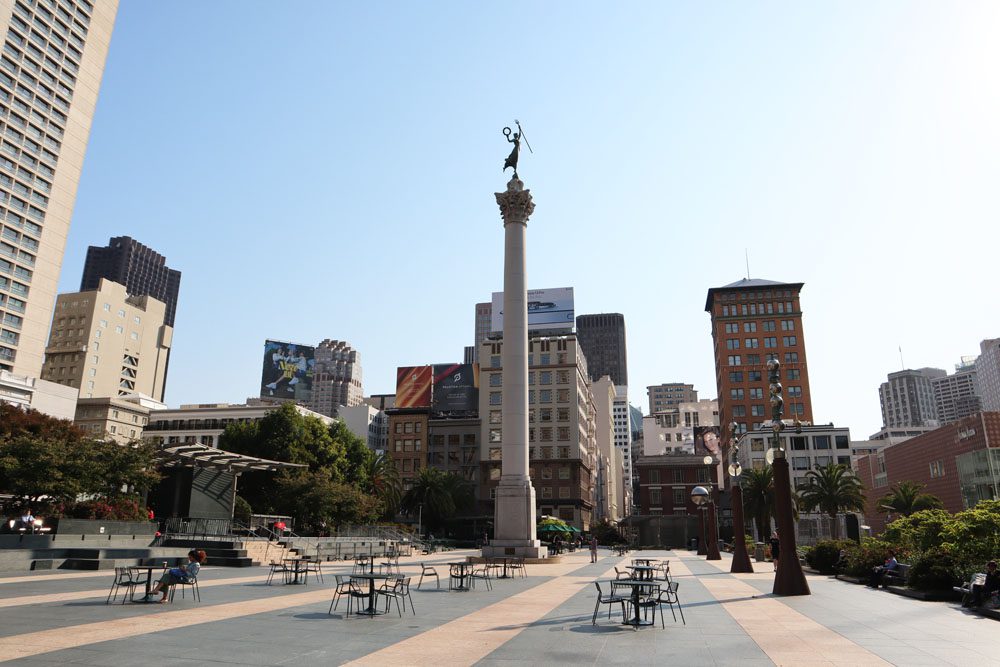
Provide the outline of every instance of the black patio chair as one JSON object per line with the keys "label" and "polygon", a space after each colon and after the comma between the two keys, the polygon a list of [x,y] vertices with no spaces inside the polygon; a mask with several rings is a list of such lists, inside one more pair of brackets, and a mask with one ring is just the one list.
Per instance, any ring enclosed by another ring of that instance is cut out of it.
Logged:
{"label": "black patio chair", "polygon": [[434,576],[438,589],[440,589],[440,581],[439,576],[435,568],[426,564],[421,561],[420,565],[422,569],[417,588],[420,589],[423,580],[425,576]]}
{"label": "black patio chair", "polygon": [[599,582],[595,581],[594,584],[597,589],[598,594],[592,619],[592,625],[596,625],[596,620],[600,605],[605,604],[609,605],[608,610],[608,618],[611,619],[611,606],[618,603],[621,607],[623,623],[626,618],[626,610],[625,605],[630,603],[630,598],[625,596],[619,595],[612,590],[611,594],[605,595],[602,590]]}

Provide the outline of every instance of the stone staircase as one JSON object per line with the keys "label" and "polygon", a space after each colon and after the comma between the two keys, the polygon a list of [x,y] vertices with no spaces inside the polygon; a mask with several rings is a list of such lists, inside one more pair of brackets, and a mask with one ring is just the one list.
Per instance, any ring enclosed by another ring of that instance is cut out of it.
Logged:
{"label": "stone staircase", "polygon": [[244,543],[239,541],[227,541],[191,538],[168,538],[162,545],[166,547],[205,550],[207,557],[207,563],[214,566],[231,567],[250,567],[255,564],[244,547]]}
{"label": "stone staircase", "polygon": [[266,540],[250,540],[242,543],[243,548],[254,565],[265,565],[273,561],[279,561],[292,555],[292,550],[282,543]]}

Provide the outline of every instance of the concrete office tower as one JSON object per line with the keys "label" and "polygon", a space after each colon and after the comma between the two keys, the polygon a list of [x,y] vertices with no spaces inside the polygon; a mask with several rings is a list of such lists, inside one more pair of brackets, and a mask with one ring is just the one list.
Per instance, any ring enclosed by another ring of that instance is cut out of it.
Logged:
{"label": "concrete office tower", "polygon": [[492,309],[492,302],[478,303],[475,306],[475,331],[472,361],[468,361],[465,363],[479,362],[478,356],[481,345],[491,333]]}
{"label": "concrete office tower", "polygon": [[0,368],[23,376],[38,377],[41,372],[47,336],[55,302],[58,281],[86,147],[118,4],[117,0],[66,0],[56,3],[0,0],[0,27],[4,27],[4,52],[0,80],[0,115],[4,127],[0,168],[0,221],[3,227],[0,245]]}
{"label": "concrete office tower", "polygon": [[115,397],[138,393],[162,402],[167,359],[172,339],[172,327],[164,324],[165,304],[148,296],[135,297],[128,295],[124,286],[102,278],[98,290],[58,295],[42,375],[43,379],[78,389],[80,398]]}
{"label": "concrete office tower", "polygon": [[628,386],[626,339],[624,316],[618,313],[605,314],[581,315],[576,317],[577,336],[587,361],[591,380],[596,381],[607,374],[616,387]]}
{"label": "concrete office tower", "polygon": [[363,403],[362,371],[359,354],[345,341],[325,339],[315,349],[315,365],[313,374],[311,399],[307,407],[315,412],[336,418],[340,406],[354,407]]}
{"label": "concrete office tower", "polygon": [[647,387],[647,393],[649,405],[649,411],[651,415],[656,413],[675,410],[682,403],[698,402],[698,395],[693,384],[677,383],[665,383]]}
{"label": "concrete office tower", "polygon": [[981,402],[977,386],[977,376],[974,358],[963,358],[963,363],[956,366],[956,373],[932,379],[931,384],[933,388],[938,419],[941,425],[947,425],[977,413],[981,410]]}
{"label": "concrete office tower", "polygon": [[525,248],[526,224],[534,208],[530,191],[524,189],[523,183],[516,175],[508,182],[506,191],[495,195],[504,221],[505,238],[504,267],[502,373],[502,471],[499,486],[496,490],[494,536],[489,545],[483,548],[483,556],[514,555],[541,559],[547,555],[536,536],[535,492],[529,474],[528,425],[528,344]]}
{"label": "concrete office tower", "polygon": [[622,455],[616,444],[615,432],[616,424],[614,417],[615,410],[616,388],[610,377],[606,375],[592,383],[592,395],[595,408],[595,441],[598,460],[598,474],[594,501],[595,519],[616,522],[624,516],[622,509],[624,505],[623,489],[624,473]]}
{"label": "concrete office tower", "polygon": [[148,295],[166,304],[166,324],[173,328],[182,272],[167,267],[165,258],[150,248],[127,236],[111,238],[106,247],[92,246],[88,248],[81,284],[80,291],[87,291],[97,289],[102,278],[124,285],[129,294],[135,296]]}
{"label": "concrete office tower", "polygon": [[1000,338],[997,339],[988,339],[981,341],[980,346],[981,352],[975,363],[978,389],[981,400],[981,407],[983,411],[1000,412]]}
{"label": "concrete office tower", "polygon": [[914,426],[940,426],[932,380],[936,378],[944,378],[947,374],[945,370],[933,368],[924,368],[915,370],[908,369],[888,374],[887,381],[880,386],[879,392],[884,428],[896,428]]}
{"label": "concrete office tower", "polygon": [[783,417],[811,423],[813,419],[800,296],[803,283],[785,283],[760,279],[744,279],[725,286],[709,289],[705,309],[710,313],[715,356],[719,409],[724,441],[729,441],[728,425],[736,421],[739,433],[757,429],[769,419],[767,360],[774,358],[781,362],[785,404]]}
{"label": "concrete office tower", "polygon": [[[614,410],[613,414],[614,424],[615,445],[619,452],[619,456],[622,462],[626,493],[630,491],[633,475],[633,467],[631,451],[632,437],[632,428],[630,418],[630,407],[628,403],[627,387],[619,387],[615,386]],[[628,505],[622,504],[623,511]]]}

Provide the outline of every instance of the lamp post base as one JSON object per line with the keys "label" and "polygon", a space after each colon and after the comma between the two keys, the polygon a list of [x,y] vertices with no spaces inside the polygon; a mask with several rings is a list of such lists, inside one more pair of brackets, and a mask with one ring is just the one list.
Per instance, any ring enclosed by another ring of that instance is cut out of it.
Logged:
{"label": "lamp post base", "polygon": [[743,510],[742,488],[734,481],[732,493],[734,540],[733,558],[730,573],[750,573],[754,571],[746,546]]}
{"label": "lamp post base", "polygon": [[788,460],[784,457],[776,457],[772,465],[776,519],[778,525],[780,545],[778,567],[773,586],[773,594],[783,596],[810,595],[811,592],[799,561],[796,546]]}

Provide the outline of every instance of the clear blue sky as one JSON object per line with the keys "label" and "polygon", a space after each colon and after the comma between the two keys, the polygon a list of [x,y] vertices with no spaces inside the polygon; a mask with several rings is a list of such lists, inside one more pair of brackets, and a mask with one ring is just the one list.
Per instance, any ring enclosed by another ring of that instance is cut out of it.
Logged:
{"label": "clear blue sky", "polygon": [[668,381],[694,382],[702,397],[716,396],[706,290],[743,278],[746,248],[752,277],[805,282],[802,300],[816,420],[850,426],[857,439],[881,426],[877,386],[900,365],[899,345],[909,366],[950,367],[987,337],[1000,336],[996,281],[1000,167],[1000,4],[992,2],[678,3],[145,2],[121,1],[63,267],[61,291],[78,290],[86,246],[128,234],[162,253],[183,274],[167,396],[167,403],[238,402],[257,393],[264,338],[313,343],[327,337],[349,340],[362,354],[365,393],[393,392],[395,366],[459,360],[473,338],[474,304],[502,287],[502,229],[493,193],[505,187],[501,167],[508,148],[499,129],[519,118],[536,153],[523,156],[520,171],[538,206],[529,226],[528,273],[531,287],[574,286],[578,313],[621,312],[626,316],[632,403],[646,406],[645,385]]}

